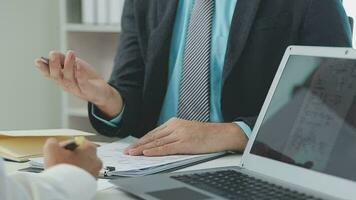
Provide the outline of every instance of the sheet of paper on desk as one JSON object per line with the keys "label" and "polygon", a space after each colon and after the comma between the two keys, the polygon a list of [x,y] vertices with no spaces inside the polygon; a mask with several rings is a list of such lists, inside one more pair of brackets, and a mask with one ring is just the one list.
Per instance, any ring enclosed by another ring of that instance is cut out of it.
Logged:
{"label": "sheet of paper on desk", "polygon": [[[104,166],[110,166],[115,167],[115,171],[109,172],[108,171],[108,175],[125,176],[141,176],[160,172],[175,168],[184,166],[189,165],[218,157],[226,153],[220,153],[197,155],[185,155],[165,156],[157,157],[135,156],[124,155],[123,150],[129,145],[136,141],[138,139],[131,137],[127,138],[123,139],[116,142],[104,145],[98,148],[97,152],[99,157],[103,162]],[[43,162],[41,157],[40,159],[31,159],[30,165],[34,166],[41,167]]]}
{"label": "sheet of paper on desk", "polygon": [[106,190],[111,188],[116,187],[116,186],[109,182],[109,179],[98,179],[97,184],[97,191],[101,191]]}

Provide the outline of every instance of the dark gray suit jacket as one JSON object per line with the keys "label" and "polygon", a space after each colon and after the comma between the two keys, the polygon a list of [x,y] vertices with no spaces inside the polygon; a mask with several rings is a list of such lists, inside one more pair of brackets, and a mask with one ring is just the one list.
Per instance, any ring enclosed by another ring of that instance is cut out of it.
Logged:
{"label": "dark gray suit jacket", "polygon": [[[344,10],[339,0],[238,0],[231,27],[223,73],[221,107],[225,123],[240,119],[253,127],[257,116],[259,112],[287,45],[335,46],[351,46],[351,30]],[[178,0],[126,0],[122,22],[122,31],[115,61],[115,65],[109,83],[119,91],[124,99],[126,107],[119,128],[111,127],[91,116],[91,106],[89,103],[89,115],[92,124],[102,135],[124,137],[130,134],[139,138],[156,126],[160,113],[167,86],[168,61],[172,34],[176,13]]]}

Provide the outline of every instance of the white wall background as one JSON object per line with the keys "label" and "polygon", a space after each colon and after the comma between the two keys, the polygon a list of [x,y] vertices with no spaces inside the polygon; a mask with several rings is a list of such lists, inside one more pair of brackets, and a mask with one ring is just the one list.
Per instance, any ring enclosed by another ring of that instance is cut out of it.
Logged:
{"label": "white wall background", "polygon": [[58,0],[0,0],[0,130],[21,129],[55,128],[60,126],[60,91],[54,84],[42,77],[33,62],[35,58],[42,55],[46,56],[51,49],[59,49],[59,11]]}

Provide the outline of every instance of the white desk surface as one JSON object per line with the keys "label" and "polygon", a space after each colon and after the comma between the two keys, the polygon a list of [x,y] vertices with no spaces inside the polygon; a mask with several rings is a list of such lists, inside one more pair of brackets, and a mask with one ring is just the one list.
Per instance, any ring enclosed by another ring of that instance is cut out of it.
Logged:
{"label": "white desk surface", "polygon": [[[217,167],[236,166],[240,165],[241,155],[230,155],[210,161],[193,166],[179,170],[180,171],[203,169]],[[135,198],[113,187],[102,191],[97,192],[96,198],[94,199],[117,200],[117,199],[124,200],[131,200],[135,199]],[[5,168],[7,173],[11,173],[15,172],[19,169],[21,169],[29,166],[29,164],[27,163],[23,163],[5,162]]]}

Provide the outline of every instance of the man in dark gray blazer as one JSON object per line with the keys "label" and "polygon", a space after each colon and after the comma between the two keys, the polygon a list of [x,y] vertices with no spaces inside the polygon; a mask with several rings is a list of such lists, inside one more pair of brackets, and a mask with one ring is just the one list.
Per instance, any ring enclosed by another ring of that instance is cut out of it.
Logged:
{"label": "man in dark gray blazer", "polygon": [[227,150],[243,150],[272,81],[286,47],[290,45],[337,46],[351,47],[351,32],[345,12],[339,0],[201,0],[127,0],[125,4],[119,45],[111,78],[108,84],[98,76],[88,63],[78,58],[70,51],[65,55],[54,51],[49,54],[50,62],[48,67],[40,59],[36,60],[36,64],[44,74],[55,80],[67,91],[89,101],[89,114],[92,124],[101,134],[113,137],[124,137],[130,134],[137,137],[142,137],[137,144],[130,146],[125,152],[131,155],[146,155],[150,156],[183,153],[189,154],[213,152]]}

